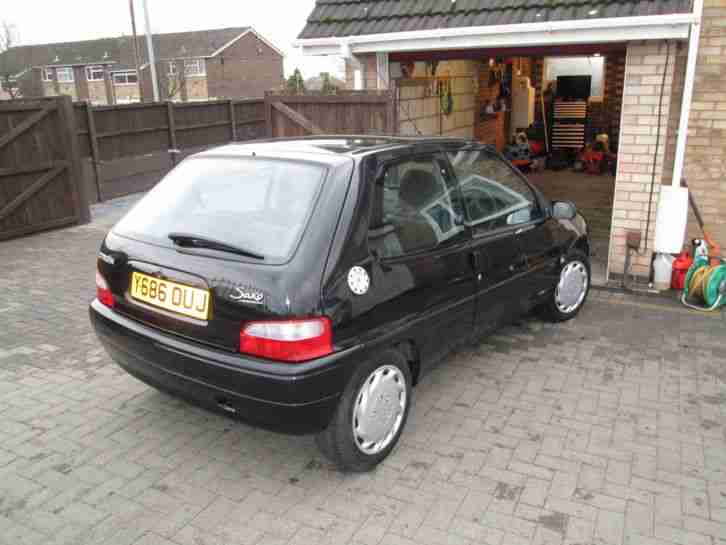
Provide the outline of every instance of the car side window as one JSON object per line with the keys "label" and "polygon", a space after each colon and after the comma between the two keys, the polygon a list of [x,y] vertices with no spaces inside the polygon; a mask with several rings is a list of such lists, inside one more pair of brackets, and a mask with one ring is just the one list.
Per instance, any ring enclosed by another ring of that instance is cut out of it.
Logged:
{"label": "car side window", "polygon": [[509,226],[527,223],[536,219],[540,216],[539,208],[533,191],[510,165],[494,153],[480,149],[478,150],[461,150],[449,153],[449,158],[458,180],[465,206],[467,224],[488,230],[494,230]]}
{"label": "car side window", "polygon": [[374,194],[375,198],[374,210],[370,225],[369,244],[381,257],[393,257],[434,249],[466,231],[463,225],[463,209],[453,182],[447,172],[445,161],[430,157],[414,158],[391,164],[385,170],[382,178],[377,181]]}

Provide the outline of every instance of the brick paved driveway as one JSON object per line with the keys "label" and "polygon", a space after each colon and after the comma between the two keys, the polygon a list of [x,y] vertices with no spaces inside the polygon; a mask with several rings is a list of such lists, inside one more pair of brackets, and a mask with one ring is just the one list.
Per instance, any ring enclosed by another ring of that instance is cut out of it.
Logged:
{"label": "brick paved driveway", "polygon": [[90,225],[0,244],[0,544],[164,544],[195,545],[355,543],[395,545],[418,544],[725,544],[726,538],[726,323],[721,316],[705,318],[648,300],[596,294],[576,322],[552,327],[531,318],[455,356],[421,383],[401,446],[374,474],[341,476],[321,459],[311,438],[291,438],[253,429],[191,407],[144,386],[115,367],[96,342],[87,320],[86,305],[93,294],[94,258],[104,231],[124,206],[105,205],[100,218]]}

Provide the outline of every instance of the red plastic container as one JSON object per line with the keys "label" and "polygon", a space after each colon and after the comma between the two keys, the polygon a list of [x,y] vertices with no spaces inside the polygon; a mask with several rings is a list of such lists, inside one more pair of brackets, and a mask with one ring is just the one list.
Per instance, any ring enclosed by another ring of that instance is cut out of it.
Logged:
{"label": "red plastic container", "polygon": [[673,267],[671,288],[677,290],[683,290],[685,286],[685,281],[687,273],[693,263],[693,258],[686,252],[682,252],[673,263]]}

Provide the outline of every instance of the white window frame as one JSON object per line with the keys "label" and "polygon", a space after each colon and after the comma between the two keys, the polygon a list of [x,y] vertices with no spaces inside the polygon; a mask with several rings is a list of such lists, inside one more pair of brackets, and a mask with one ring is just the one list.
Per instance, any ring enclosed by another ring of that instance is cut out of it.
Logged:
{"label": "white window frame", "polygon": [[[126,70],[122,71],[113,72],[112,75],[113,82],[115,86],[138,85],[138,76],[136,70]],[[128,79],[129,76],[136,76],[136,82],[129,82]],[[125,81],[118,81],[118,79],[121,75]]]}
{"label": "white window frame", "polygon": [[[105,68],[101,65],[91,65],[85,67],[86,80],[90,82],[99,81],[104,81]],[[100,71],[100,77],[94,77],[94,73],[97,76]]]}
{"label": "white window frame", "polygon": [[177,61],[168,61],[167,66],[167,74],[170,76],[177,76],[178,72]]}
{"label": "white window frame", "polygon": [[53,80],[53,69],[49,68],[41,68],[41,78],[43,82],[52,82]]}
{"label": "white window frame", "polygon": [[60,83],[72,83],[75,81],[73,67],[69,66],[64,66],[60,67],[56,67],[55,71],[56,73],[56,80]]}
{"label": "white window frame", "polygon": [[[201,77],[206,76],[206,66],[205,61],[202,57],[197,59],[189,59],[184,61],[184,72],[186,77]],[[190,69],[193,67],[197,67],[192,70]]]}

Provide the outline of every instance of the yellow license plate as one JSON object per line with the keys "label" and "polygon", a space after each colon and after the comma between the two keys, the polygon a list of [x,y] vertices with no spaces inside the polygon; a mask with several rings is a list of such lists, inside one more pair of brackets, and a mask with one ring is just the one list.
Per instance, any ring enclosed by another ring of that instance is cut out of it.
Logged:
{"label": "yellow license plate", "polygon": [[207,321],[209,313],[209,294],[208,290],[191,287],[152,277],[138,272],[133,272],[130,293],[133,298],[151,305],[186,316]]}

